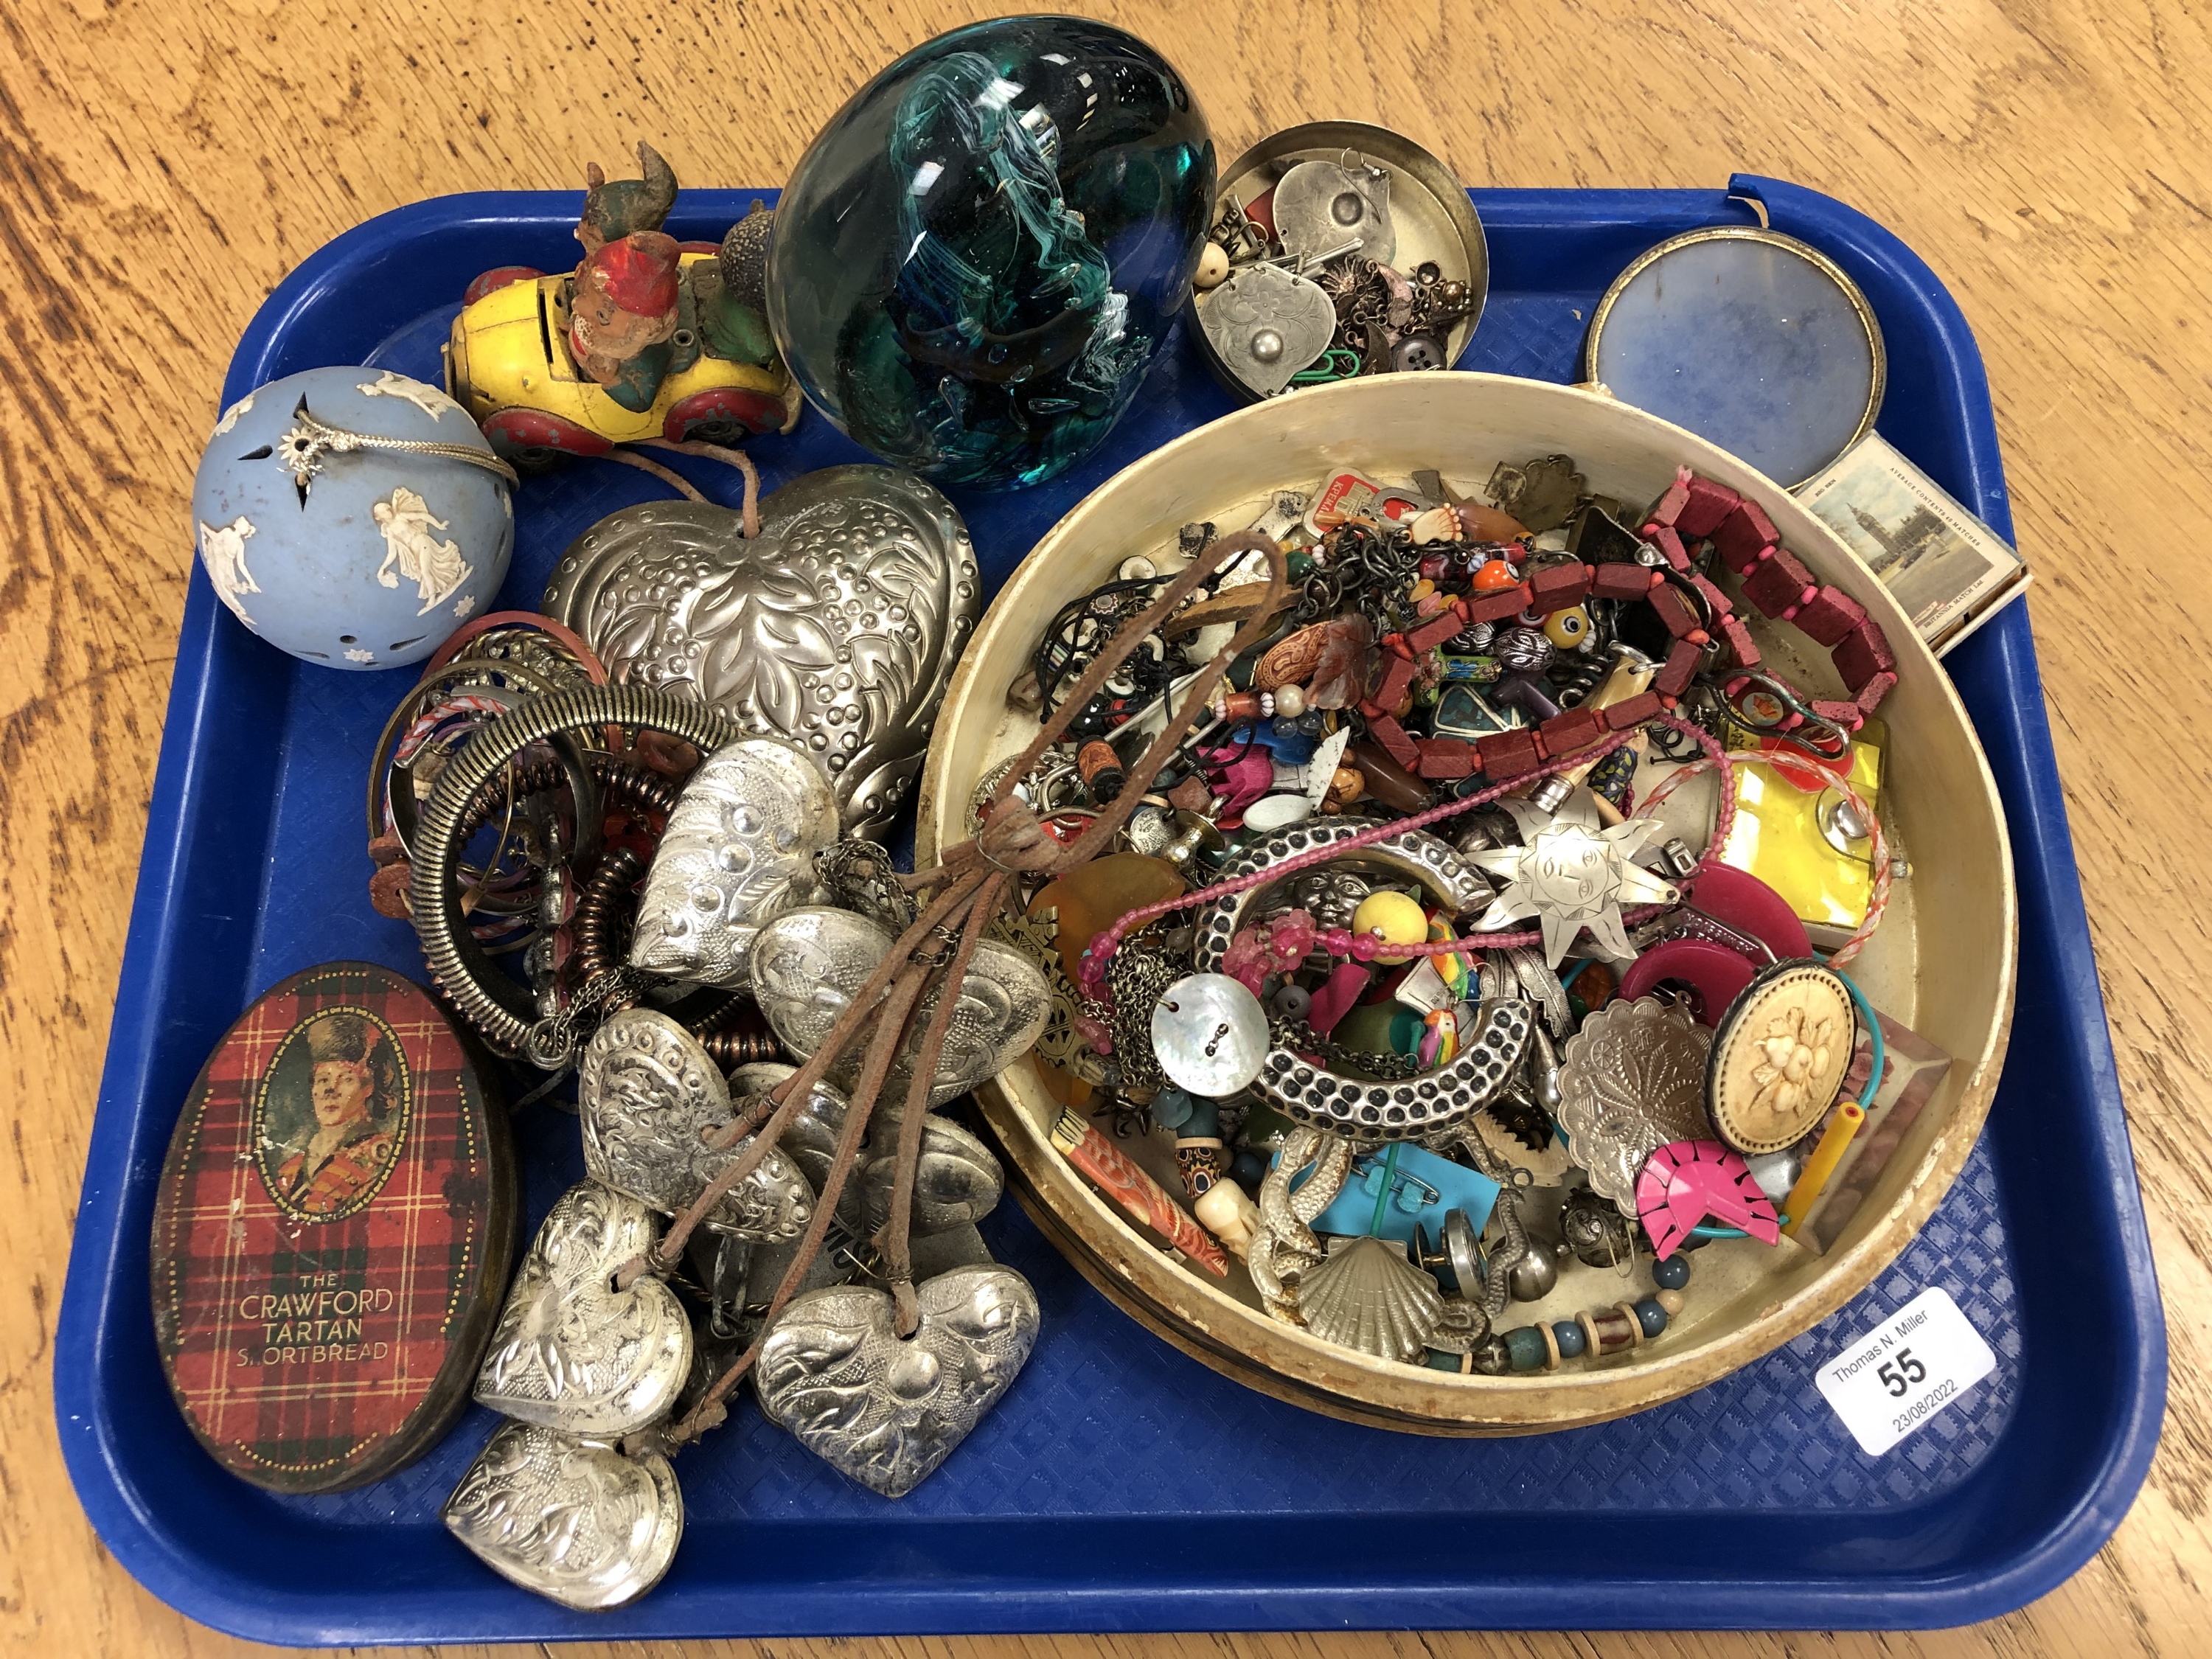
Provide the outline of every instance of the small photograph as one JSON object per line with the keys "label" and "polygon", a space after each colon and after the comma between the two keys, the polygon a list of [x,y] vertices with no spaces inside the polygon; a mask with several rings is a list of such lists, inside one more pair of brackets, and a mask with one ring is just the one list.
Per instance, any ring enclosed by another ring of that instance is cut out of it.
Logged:
{"label": "small photograph", "polygon": [[2027,584],[2028,570],[2016,551],[1876,434],[1869,434],[1797,493],[1810,510],[1832,529],[1891,591],[1923,637],[1939,653],[1960,641]]}
{"label": "small photograph", "polygon": [[331,1220],[354,1213],[371,1200],[390,1176],[404,1131],[409,1101],[405,1066],[391,1030],[363,1010],[330,1010],[317,1014],[287,1035],[264,1079],[257,1123],[262,1179],[280,1208],[302,1220]]}

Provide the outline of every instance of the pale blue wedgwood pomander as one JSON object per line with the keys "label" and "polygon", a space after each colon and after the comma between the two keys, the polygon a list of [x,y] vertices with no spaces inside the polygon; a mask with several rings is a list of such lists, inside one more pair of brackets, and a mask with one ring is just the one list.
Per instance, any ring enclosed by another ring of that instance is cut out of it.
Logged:
{"label": "pale blue wedgwood pomander", "polygon": [[[192,502],[197,548],[217,596],[258,636],[301,659],[343,669],[378,669],[421,662],[469,618],[489,610],[507,570],[514,536],[510,476],[465,412],[436,387],[380,369],[338,367],[305,371],[260,388],[227,410],[210,438],[196,477]],[[489,466],[453,455],[349,444],[348,434],[448,446],[483,455]]]}

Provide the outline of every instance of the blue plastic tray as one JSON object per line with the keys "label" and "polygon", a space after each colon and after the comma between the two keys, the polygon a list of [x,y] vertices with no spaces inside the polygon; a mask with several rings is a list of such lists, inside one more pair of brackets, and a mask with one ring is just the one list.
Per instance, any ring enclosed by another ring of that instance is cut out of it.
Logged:
{"label": "blue plastic tray", "polygon": [[[1698,1395],[1616,1424],[1521,1441],[1443,1442],[1341,1425],[1246,1391],[1138,1331],[1060,1260],[1010,1203],[994,1218],[993,1247],[1035,1281],[1046,1314],[1042,1342],[1012,1392],[943,1472],[896,1504],[847,1483],[747,1407],[680,1464],[690,1531],[670,1577],[636,1607],[577,1616],[504,1584],[443,1533],[437,1506],[492,1427],[477,1409],[431,1457],[390,1480],[339,1498],[283,1499],[236,1482],[196,1448],[165,1390],[152,1340],[146,1255],[156,1174],[179,1105],[211,1042],[249,999],[300,967],[347,956],[422,973],[412,933],[369,910],[359,801],[371,744],[405,676],[340,674],[297,664],[246,636],[193,575],[56,1346],[57,1404],[65,1455],[88,1513],[114,1555],[154,1592],[201,1621],[265,1642],[353,1644],[599,1637],[1298,1627],[1936,1626],[2008,1613],[2072,1574],[2116,1527],[2145,1474],[2162,1414],[2164,1329],[2025,609],[2016,605],[1949,659],[1993,763],[2014,835],[2022,913],[2012,1063],[1980,1145],[1947,1201],[1888,1273],[1827,1324]],[[1874,301],[1891,353],[1883,432],[2002,532],[2010,521],[1982,364],[1961,313],[1925,265],[1885,229],[1822,196],[1742,177],[1726,192],[1474,191],[1492,252],[1492,289],[1468,366],[1565,380],[1593,301],[1634,253],[1687,228],[1753,218],[1743,197],[1843,264]],[[573,261],[574,195],[452,197],[396,211],[339,237],[282,283],[246,331],[223,398],[316,364],[372,362],[431,378],[458,294],[481,268]],[[1814,1392],[1814,1367],[1835,1345],[1931,1284],[1946,1286],[2000,1356],[1995,1376],[1886,1457],[1864,1457]],[[1228,409],[1192,351],[1172,349],[1103,454],[1051,487],[960,502],[994,586],[1079,497],[1150,447]],[[507,603],[529,607],[557,552],[592,519],[659,489],[631,471],[590,462],[525,486]],[[580,1170],[574,1120],[538,1108],[519,1125],[533,1217]],[[753,446],[769,483],[860,454],[813,415],[794,438]],[[745,208],[745,191],[685,193],[672,230],[711,238]],[[694,474],[727,500],[734,478],[705,466]]]}

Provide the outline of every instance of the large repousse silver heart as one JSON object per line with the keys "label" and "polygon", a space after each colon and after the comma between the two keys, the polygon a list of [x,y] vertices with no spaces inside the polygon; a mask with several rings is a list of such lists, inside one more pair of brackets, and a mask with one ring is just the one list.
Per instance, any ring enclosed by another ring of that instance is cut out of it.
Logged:
{"label": "large repousse silver heart", "polygon": [[462,1478],[441,1510],[446,1527],[485,1563],[514,1583],[573,1608],[592,1612],[619,1607],[647,1592],[664,1577],[681,1539],[684,1516],[680,1491],[668,1458],[656,1452],[632,1459],[606,1443],[539,1425],[503,1423]]}
{"label": "large repousse silver heart", "polygon": [[650,866],[633,929],[629,960],[634,968],[677,979],[743,989],[749,985],[750,950],[758,927],[781,912],[819,900],[815,856],[838,840],[837,804],[828,783],[801,751],[781,740],[752,737],[729,744],[706,757],[684,787]]}
{"label": "large repousse silver heart", "polygon": [[760,733],[783,736],[805,749],[834,786],[846,830],[879,840],[914,783],[951,672],[980,614],[980,584],[972,544],[958,514],[941,493],[910,472],[855,464],[811,472],[774,491],[760,503],[760,534],[744,540],[738,513],[710,503],[659,502],[625,509],[600,520],[568,548],[545,592],[543,609],[583,635],[612,677],[705,702]]}
{"label": "large repousse silver heart", "polygon": [[667,1413],[690,1367],[693,1340],[690,1322],[672,1288],[659,1279],[646,1275],[619,1292],[611,1284],[617,1269],[658,1242],[658,1222],[645,1204],[592,1181],[585,1181],[556,1201],[517,1273],[475,1385],[476,1401],[516,1419],[590,1436],[614,1437],[648,1426]]}
{"label": "large repousse silver heart", "polygon": [[[851,1001],[896,942],[888,928],[853,912],[808,906],[787,913],[761,929],[751,952],[753,994],[781,1042],[800,1057],[811,1057]],[[929,1097],[932,1106],[951,1099],[1003,1070],[1034,1044],[1050,1012],[1049,988],[1036,965],[1011,946],[988,938],[981,941],[963,983]],[[922,997],[909,1028],[908,1041],[884,1085],[883,1099],[903,1103],[924,1027],[944,989],[941,980]],[[830,1070],[830,1081],[849,1089],[860,1067],[866,1043],[855,1041]]]}
{"label": "large repousse silver heart", "polygon": [[[1004,1191],[1004,1172],[994,1155],[976,1136],[957,1123],[931,1114],[924,1126],[910,1224],[915,1233],[927,1235],[977,1222],[991,1212]],[[837,1214],[848,1231],[857,1237],[872,1237],[889,1219],[903,1097],[879,1101],[867,1127],[854,1173],[840,1198]],[[842,1129],[848,1102],[841,1091],[819,1083],[781,1139],[781,1144],[818,1192],[826,1180]],[[755,1062],[732,1073],[732,1086],[743,1095],[763,1094],[794,1073],[797,1067],[777,1062]]]}
{"label": "large repousse silver heart", "polygon": [[902,1497],[933,1472],[966,1437],[1016,1378],[1033,1347],[1041,1324],[1038,1299],[1024,1278],[1007,1267],[991,1266],[954,1269],[917,1286],[921,1320],[915,1335],[903,1342],[896,1333],[893,1297],[885,1291],[854,1285],[829,1288],[795,1297],[769,1328],[753,1376],[763,1413],[842,1473],[888,1498]]}
{"label": "large repousse silver heart", "polygon": [[[593,1179],[672,1216],[689,1207],[720,1171],[751,1146],[752,1135],[724,1150],[708,1147],[703,1133],[726,1126],[732,1114],[731,1093],[721,1073],[699,1042],[670,1017],[647,1008],[617,1012],[599,1026],[579,1061],[578,1101],[586,1170]],[[816,1189],[799,1165],[780,1146],[717,1202],[703,1224],[714,1231],[777,1242],[797,1238],[812,1218]]]}

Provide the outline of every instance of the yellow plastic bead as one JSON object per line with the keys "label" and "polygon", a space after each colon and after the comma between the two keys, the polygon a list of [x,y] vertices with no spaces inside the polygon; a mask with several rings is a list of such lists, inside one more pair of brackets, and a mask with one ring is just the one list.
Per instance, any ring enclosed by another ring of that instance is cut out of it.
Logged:
{"label": "yellow plastic bead", "polygon": [[[1403,893],[1387,890],[1373,892],[1362,901],[1353,915],[1353,933],[1376,934],[1386,946],[1425,943],[1428,935],[1428,919],[1420,904]],[[1386,953],[1378,953],[1376,961],[1388,963],[1395,959]]]}
{"label": "yellow plastic bead", "polygon": [[1576,648],[1587,636],[1590,628],[1589,617],[1584,607],[1575,606],[1553,613],[1545,620],[1543,633],[1554,647],[1562,650]]}
{"label": "yellow plastic bead", "polygon": [[1416,582],[1412,589],[1409,596],[1411,600],[1417,604],[1437,591],[1433,582],[1426,579],[1423,579]]}

